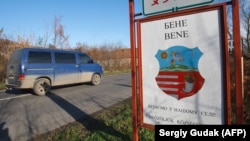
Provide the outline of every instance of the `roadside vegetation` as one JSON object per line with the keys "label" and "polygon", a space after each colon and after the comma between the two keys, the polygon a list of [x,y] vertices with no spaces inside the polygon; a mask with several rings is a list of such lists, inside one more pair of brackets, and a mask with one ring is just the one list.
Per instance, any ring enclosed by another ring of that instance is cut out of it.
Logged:
{"label": "roadside vegetation", "polygon": [[[96,113],[91,116],[91,118],[83,119],[81,121],[72,123],[52,132],[42,135],[36,137],[30,140],[31,141],[88,141],[132,141],[133,139],[132,137],[133,133],[131,105],[131,99],[128,99],[111,107],[105,110]],[[154,141],[154,131],[149,129],[141,128],[139,131],[139,140],[144,141]]]}
{"label": "roadside vegetation", "polygon": [[0,85],[0,90],[5,89],[5,86],[3,82],[1,82]]}

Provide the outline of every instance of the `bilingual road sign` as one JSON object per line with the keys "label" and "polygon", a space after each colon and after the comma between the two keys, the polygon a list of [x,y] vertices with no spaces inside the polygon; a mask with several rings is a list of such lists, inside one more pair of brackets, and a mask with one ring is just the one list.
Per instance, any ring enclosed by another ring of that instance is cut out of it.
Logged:
{"label": "bilingual road sign", "polygon": [[208,4],[213,2],[215,0],[143,0],[143,14],[145,15],[149,15],[166,12],[177,11],[182,9],[186,9],[191,7],[195,7]]}
{"label": "bilingual road sign", "polygon": [[[228,53],[227,42],[226,15],[225,11],[226,5],[221,5],[211,6],[196,8],[189,10],[184,10],[180,12],[170,13],[137,19],[138,63],[138,83],[140,103],[140,125],[153,128],[156,125],[162,125],[177,124],[181,125],[194,124],[198,125],[203,124],[225,124],[225,119],[227,112],[227,97],[229,93],[229,84],[230,84],[227,53]],[[211,27],[211,20],[213,25]]]}

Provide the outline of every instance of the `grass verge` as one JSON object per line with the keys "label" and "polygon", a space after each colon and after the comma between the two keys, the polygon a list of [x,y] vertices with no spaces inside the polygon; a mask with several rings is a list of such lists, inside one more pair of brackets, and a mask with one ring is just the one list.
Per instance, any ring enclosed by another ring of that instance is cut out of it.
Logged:
{"label": "grass verge", "polygon": [[[87,141],[95,141],[93,140],[100,141],[130,141],[134,139],[132,138],[133,132],[132,119],[131,102],[131,98],[126,100],[100,112],[98,112],[92,115],[91,118],[86,118],[81,120],[77,122],[72,123],[62,127],[61,128],[43,135],[40,135],[31,139],[30,141]],[[141,128],[139,131],[139,140],[154,141],[154,131],[149,129]]]}
{"label": "grass verge", "polygon": [[106,76],[118,74],[124,73],[128,73],[132,70],[115,70],[111,71],[105,71],[104,74]]}
{"label": "grass verge", "polygon": [[0,83],[0,90],[6,89],[5,88],[5,84],[4,83]]}

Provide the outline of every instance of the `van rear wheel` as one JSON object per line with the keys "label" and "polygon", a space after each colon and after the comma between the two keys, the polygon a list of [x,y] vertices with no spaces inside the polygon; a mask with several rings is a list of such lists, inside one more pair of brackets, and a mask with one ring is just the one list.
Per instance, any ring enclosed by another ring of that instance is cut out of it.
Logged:
{"label": "van rear wheel", "polygon": [[37,95],[41,96],[46,94],[50,89],[50,81],[48,79],[42,78],[40,79],[38,79],[35,83],[33,89],[34,93]]}
{"label": "van rear wheel", "polygon": [[98,74],[93,74],[91,81],[92,85],[99,85],[101,81],[101,76]]}

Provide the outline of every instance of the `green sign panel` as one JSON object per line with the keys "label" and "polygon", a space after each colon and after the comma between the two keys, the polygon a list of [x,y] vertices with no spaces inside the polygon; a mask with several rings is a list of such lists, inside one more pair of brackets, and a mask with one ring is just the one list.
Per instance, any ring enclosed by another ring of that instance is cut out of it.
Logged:
{"label": "green sign panel", "polygon": [[194,7],[205,5],[213,2],[215,0],[143,0],[143,14],[146,15],[150,15],[157,14],[165,12],[178,11],[180,10],[189,8]]}

